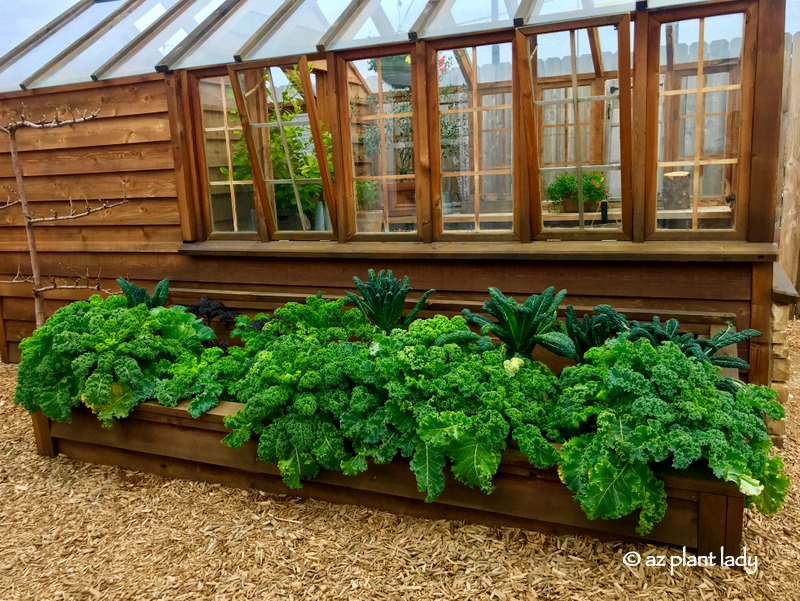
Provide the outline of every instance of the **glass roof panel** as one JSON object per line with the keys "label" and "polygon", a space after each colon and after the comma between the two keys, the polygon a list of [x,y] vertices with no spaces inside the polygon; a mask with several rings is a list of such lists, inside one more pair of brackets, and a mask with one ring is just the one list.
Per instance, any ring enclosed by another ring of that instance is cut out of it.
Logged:
{"label": "glass roof panel", "polygon": [[267,58],[274,58],[316,52],[316,45],[348,5],[348,0],[304,0],[301,4],[271,36],[253,50],[247,59],[252,60]]}
{"label": "glass roof panel", "polygon": [[526,20],[526,24],[533,24],[549,22],[566,21],[587,18],[609,14],[619,14],[635,11],[635,0],[537,0],[531,15]]}
{"label": "glass roof panel", "polygon": [[427,3],[427,0],[370,0],[354,17],[346,28],[342,30],[335,40],[328,45],[329,50],[386,44],[408,40],[408,32]]}
{"label": "glass roof panel", "polygon": [[107,60],[121,49],[166,12],[170,8],[179,0],[146,0],[138,7],[111,29],[57,70],[47,75],[35,83],[36,87],[45,87],[91,80],[91,74]]}
{"label": "glass roof panel", "polygon": [[277,9],[282,4],[282,0],[246,0],[213,32],[208,36],[192,51],[181,59],[172,67],[177,69],[229,63],[234,61],[233,55]]}
{"label": "glass roof panel", "polygon": [[196,0],[192,5],[161,30],[142,48],[103,75],[102,79],[107,79],[153,72],[156,65],[188,35],[194,29],[217,8],[221,5],[224,0]]}
{"label": "glass roof panel", "polygon": [[37,0],[36,10],[16,10],[13,18],[0,19],[0,56],[5,54],[64,12],[76,4],[79,0]]}
{"label": "glass roof panel", "polygon": [[93,4],[50,37],[31,49],[0,73],[0,91],[7,91],[19,89],[19,84],[56,56],[77,39],[86,33],[122,5],[123,0],[113,0]]}
{"label": "glass roof panel", "polygon": [[514,17],[519,5],[519,0],[483,0],[479,2],[472,0],[442,0],[433,18],[422,32],[417,32],[422,37],[435,37],[467,32],[488,30],[512,26]]}

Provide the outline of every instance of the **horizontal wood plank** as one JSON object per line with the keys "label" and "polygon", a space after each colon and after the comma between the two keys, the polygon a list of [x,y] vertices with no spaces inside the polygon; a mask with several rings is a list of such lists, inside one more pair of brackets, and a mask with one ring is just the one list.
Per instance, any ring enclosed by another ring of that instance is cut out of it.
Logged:
{"label": "horizontal wood plank", "polygon": [[103,85],[93,84],[85,89],[71,90],[53,94],[24,93],[4,98],[0,106],[0,122],[6,122],[18,118],[23,112],[30,121],[51,120],[57,114],[61,120],[72,118],[71,108],[80,114],[84,111],[91,113],[99,108],[98,119],[126,116],[167,112],[166,86],[162,80],[116,85]]}
{"label": "horizontal wood plank", "polygon": [[[171,170],[163,170],[159,166],[159,170],[103,173],[48,175],[25,178],[25,190],[30,202],[78,199],[84,198],[113,200],[122,198],[127,191],[128,198],[175,198],[177,194],[175,175]],[[16,181],[12,178],[1,178],[0,183],[0,199],[17,197]]]}
{"label": "horizontal wood plank", "polygon": [[345,244],[323,241],[306,242],[294,241],[259,242],[226,240],[209,240],[184,245],[180,251],[186,254],[209,256],[300,256],[320,258],[435,259],[573,260],[596,261],[748,261],[766,262],[775,260],[778,246],[770,243],[750,244],[741,242],[669,241],[656,241],[639,244],[626,241],[560,241],[525,244],[510,242],[490,242],[479,244],[472,242],[439,242],[428,244],[417,242],[352,242]]}
{"label": "horizontal wood plank", "polygon": [[[75,219],[60,221],[36,223],[35,227],[64,227],[116,226],[121,228],[157,225],[179,225],[180,221],[179,217],[177,199],[130,199],[127,203]],[[54,213],[60,216],[68,216],[70,211],[69,202],[38,202],[33,206],[31,214],[35,217],[53,217]],[[0,226],[24,226],[24,220],[19,206],[0,211]],[[86,211],[86,203],[82,200],[78,200],[73,204],[76,214]],[[100,206],[97,200],[89,200],[89,206],[93,208]]]}
{"label": "horizontal wood plank", "polygon": [[[182,239],[179,225],[134,226],[120,227],[103,225],[91,226],[67,226],[54,227],[38,227],[36,234],[37,246],[40,252],[94,252],[98,253],[113,252],[129,253],[134,252],[168,252],[176,249]],[[21,227],[3,227],[3,238],[0,244],[0,251],[25,251],[28,247],[25,230]],[[75,262],[66,260],[61,253],[60,263],[77,270]],[[92,262],[95,268],[105,263],[106,257],[97,257]],[[43,273],[54,275],[65,274],[63,266],[58,273],[43,269]]]}
{"label": "horizontal wood plank", "polygon": [[[80,149],[69,148],[25,153],[21,158],[23,176],[52,176],[68,174],[118,173],[122,172],[165,169],[173,169],[173,154],[170,142],[139,143]],[[9,178],[14,176],[10,160],[1,160],[0,165],[0,178]]]}
{"label": "horizontal wood plank", "polygon": [[[26,152],[65,148],[85,148],[124,144],[170,141],[169,117],[165,112],[151,115],[137,115],[107,119],[96,119],[87,122],[46,131],[22,128],[17,133],[18,148],[24,161]],[[1,136],[0,141],[0,161],[10,160],[4,155],[10,152],[7,136]]]}

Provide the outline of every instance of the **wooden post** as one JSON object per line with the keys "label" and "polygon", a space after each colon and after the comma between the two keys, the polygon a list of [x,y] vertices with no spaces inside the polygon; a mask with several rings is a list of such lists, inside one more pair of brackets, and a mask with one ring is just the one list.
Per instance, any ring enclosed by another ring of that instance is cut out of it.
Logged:
{"label": "wooden post", "polygon": [[800,189],[800,33],[795,33],[792,39],[791,50],[792,55],[789,72],[787,119],[785,123],[786,134],[784,156],[784,174],[780,231],[779,259],[790,281],[797,287],[798,283],[798,265],[800,257]]}
{"label": "wooden post", "polygon": [[756,54],[756,68],[754,86],[753,116],[759,120],[752,133],[749,203],[749,223],[747,241],[752,242],[774,242],[774,231],[779,149],[777,142],[780,137],[781,115],[776,106],[782,92],[785,0],[758,0],[758,34]]}
{"label": "wooden post", "polygon": [[5,328],[2,305],[2,298],[0,298],[0,362],[9,363],[9,359],[7,343],[5,332]]}
{"label": "wooden post", "polygon": [[769,385],[771,381],[771,318],[772,296],[773,262],[753,263],[751,295],[751,327],[763,333],[760,337],[751,339],[749,344],[750,354],[749,361],[750,365],[749,382],[762,385]]}
{"label": "wooden post", "polygon": [[53,457],[57,454],[56,447],[50,433],[50,421],[40,410],[32,415],[32,419],[35,442],[38,454],[44,456]]}

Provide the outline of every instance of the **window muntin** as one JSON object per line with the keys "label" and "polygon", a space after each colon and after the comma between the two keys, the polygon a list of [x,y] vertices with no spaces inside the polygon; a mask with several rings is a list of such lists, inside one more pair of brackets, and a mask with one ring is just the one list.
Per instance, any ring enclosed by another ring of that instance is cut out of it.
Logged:
{"label": "window muntin", "polygon": [[500,231],[509,232],[513,230],[513,119],[511,42],[437,51],[440,160],[441,170],[442,226],[444,231]]}
{"label": "window muntin", "polygon": [[730,230],[735,228],[737,208],[736,197],[739,184],[742,53],[745,19],[742,13],[663,23],[661,27],[661,49],[659,77],[659,139],[658,144],[656,230]]}
{"label": "window muntin", "polygon": [[[628,191],[623,189],[621,145],[622,128],[620,119],[619,38],[623,34],[610,25],[541,33],[529,37],[529,60],[533,76],[535,115],[538,146],[538,183],[541,202],[541,220],[539,225],[542,230],[620,232],[623,228],[623,197]],[[626,85],[629,100],[630,81]]]}
{"label": "window muntin", "polygon": [[348,96],[350,115],[350,132],[353,167],[357,233],[417,232],[417,208],[415,188],[414,137],[412,100],[411,56],[407,54],[394,55],[347,62]]}
{"label": "window muntin", "polygon": [[252,168],[236,106],[230,81],[227,76],[199,79],[199,96],[203,133],[203,145],[211,223],[210,227],[211,233],[232,232],[257,232],[257,221]]}
{"label": "window muntin", "polygon": [[[251,138],[269,206],[273,214],[277,232],[296,232],[303,231],[332,232],[331,214],[332,199],[326,197],[322,168],[332,177],[333,153],[332,139],[325,122],[313,123],[310,103],[314,103],[327,87],[323,79],[328,77],[327,61],[318,61],[237,71],[244,107],[247,112]],[[324,149],[317,146],[314,130],[317,126]]]}

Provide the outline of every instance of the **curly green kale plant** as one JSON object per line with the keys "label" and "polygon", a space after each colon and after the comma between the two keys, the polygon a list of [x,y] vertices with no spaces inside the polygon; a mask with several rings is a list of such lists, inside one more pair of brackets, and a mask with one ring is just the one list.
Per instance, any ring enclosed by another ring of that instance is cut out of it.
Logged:
{"label": "curly green kale plant", "polygon": [[490,300],[483,305],[483,310],[496,319],[496,323],[482,315],[472,313],[468,308],[462,311],[468,322],[478,325],[483,335],[494,335],[504,343],[509,357],[517,355],[529,357],[537,344],[558,355],[572,358],[576,353],[574,344],[567,335],[560,331],[560,324],[557,319],[557,310],[566,294],[566,289],[556,294],[554,287],[549,287],[540,294],[533,294],[520,305],[513,297],[506,297],[498,288],[489,288]]}
{"label": "curly green kale plant", "polygon": [[647,534],[663,517],[667,507],[664,485],[652,468],[663,463],[681,470],[692,465],[707,466],[717,478],[735,483],[746,496],[747,502],[767,514],[776,513],[785,498],[788,486],[781,457],[769,455],[772,445],[764,423],[765,414],[777,420],[783,416],[783,409],[774,399],[776,394],[768,388],[752,385],[742,386],[734,395],[717,387],[721,379],[718,367],[686,356],[678,345],[669,341],[654,347],[646,338],[632,342],[622,335],[586,352],[583,364],[563,369],[560,380],[563,393],[552,426],[561,429],[565,442],[560,452],[559,471],[562,480],[572,491],[589,518],[615,519],[639,510],[638,533]]}
{"label": "curly green kale plant", "polygon": [[[15,402],[31,412],[41,410],[47,417],[59,421],[69,421],[73,408],[82,403],[91,409],[107,427],[116,418],[126,417],[142,401],[159,397],[159,391],[165,387],[164,379],[171,379],[171,366],[188,357],[197,357],[203,352],[202,341],[213,338],[213,332],[182,307],[148,309],[144,303],[129,308],[124,297],[114,296],[104,299],[94,295],[87,301],[75,302],[57,311],[30,337],[21,342],[22,357],[19,368]],[[174,404],[176,399],[166,399],[167,404]]]}
{"label": "curly green kale plant", "polygon": [[129,281],[124,278],[120,277],[117,281],[127,301],[127,307],[132,308],[140,304],[144,304],[149,309],[163,306],[166,302],[168,294],[169,280],[165,278],[158,282],[154,288],[152,298],[148,293],[146,288],[140,287]]}
{"label": "curly green kale plant", "polygon": [[415,322],[407,330],[394,330],[390,335],[377,338],[370,349],[370,361],[362,363],[363,383],[356,387],[340,420],[342,431],[352,441],[356,458],[347,466],[350,474],[367,469],[367,458],[377,463],[388,463],[398,455],[411,458],[410,466],[416,477],[419,490],[427,493],[427,500],[432,501],[442,493],[445,483],[445,467],[448,459],[453,475],[461,482],[489,493],[493,490],[492,482],[510,434],[535,465],[542,467],[553,465],[556,455],[538,427],[546,422],[547,408],[556,396],[556,379],[547,367],[526,358],[507,359],[503,349],[492,345],[470,331],[463,317],[448,318],[440,315]]}
{"label": "curly green kale plant", "polygon": [[352,278],[361,296],[348,291],[346,295],[347,301],[355,305],[369,320],[386,333],[397,327],[407,328],[425,306],[428,296],[436,290],[430,289],[423,293],[407,317],[403,320],[402,315],[408,293],[412,290],[407,275],[400,282],[395,278],[391,270],[385,272],[381,270],[376,274],[373,269],[368,269],[368,278],[366,282],[357,277]]}

